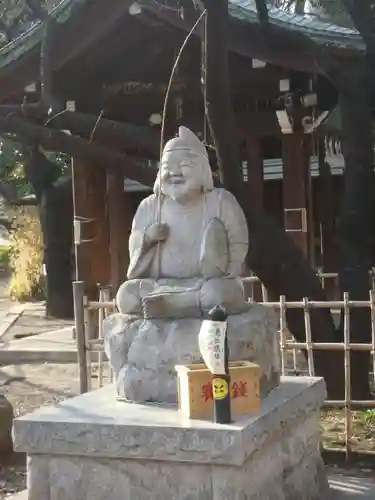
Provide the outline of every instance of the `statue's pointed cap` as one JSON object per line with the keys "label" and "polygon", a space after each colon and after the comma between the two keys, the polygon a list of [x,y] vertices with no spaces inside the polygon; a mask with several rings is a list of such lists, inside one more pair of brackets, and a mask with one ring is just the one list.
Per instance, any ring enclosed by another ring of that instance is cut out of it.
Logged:
{"label": "statue's pointed cap", "polygon": [[179,126],[179,133],[177,137],[173,138],[167,142],[164,148],[163,153],[175,150],[190,150],[202,156],[207,157],[207,153],[206,149],[204,145],[196,135],[189,129],[183,126]]}

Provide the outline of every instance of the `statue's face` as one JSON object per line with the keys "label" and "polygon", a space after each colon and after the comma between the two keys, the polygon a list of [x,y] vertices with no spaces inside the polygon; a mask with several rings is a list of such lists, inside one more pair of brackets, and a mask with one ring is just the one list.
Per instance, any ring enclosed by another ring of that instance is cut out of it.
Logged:
{"label": "statue's face", "polygon": [[160,178],[161,184],[161,190],[164,195],[182,203],[196,198],[202,191],[202,163],[203,159],[193,151],[187,150],[180,150],[176,149],[163,154],[161,164],[161,174]]}

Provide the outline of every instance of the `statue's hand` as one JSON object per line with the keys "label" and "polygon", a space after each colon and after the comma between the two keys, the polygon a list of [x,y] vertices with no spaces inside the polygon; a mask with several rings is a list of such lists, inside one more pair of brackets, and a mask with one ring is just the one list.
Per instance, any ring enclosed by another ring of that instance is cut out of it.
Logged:
{"label": "statue's hand", "polygon": [[169,233],[169,226],[166,224],[160,223],[156,223],[151,225],[146,229],[146,238],[151,244],[165,241],[168,237]]}

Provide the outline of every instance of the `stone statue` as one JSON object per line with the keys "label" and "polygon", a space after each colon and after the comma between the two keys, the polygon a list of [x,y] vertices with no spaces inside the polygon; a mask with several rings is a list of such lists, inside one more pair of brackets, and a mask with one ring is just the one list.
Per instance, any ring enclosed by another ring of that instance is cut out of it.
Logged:
{"label": "stone statue", "polygon": [[215,305],[220,304],[231,314],[243,312],[245,303],[243,287],[239,279],[248,248],[248,235],[245,217],[236,199],[226,189],[213,189],[213,179],[205,147],[188,128],[180,127],[179,136],[169,141],[164,148],[160,170],[154,188],[154,193],[141,203],[134,218],[129,244],[130,253],[129,280],[122,285],[117,296],[118,309],[125,314],[142,314],[147,318],[200,317]]}
{"label": "stone statue", "polygon": [[164,148],[153,194],[142,201],[135,215],[129,241],[130,261],[127,281],[119,288],[116,299],[119,312],[105,320],[103,327],[106,351],[115,373],[119,398],[136,401],[174,401],[177,396],[174,368],[175,364],[199,361],[198,334],[202,319],[214,305],[219,304],[228,311],[228,334],[231,360],[248,359],[258,361],[262,369],[261,389],[264,395],[278,383],[279,369],[277,327],[274,314],[257,305],[246,302],[242,283],[240,278],[248,248],[248,234],[246,221],[242,210],[233,195],[224,189],[214,188],[212,174],[206,150],[199,138],[185,127],[180,127],[178,136],[168,141]]}

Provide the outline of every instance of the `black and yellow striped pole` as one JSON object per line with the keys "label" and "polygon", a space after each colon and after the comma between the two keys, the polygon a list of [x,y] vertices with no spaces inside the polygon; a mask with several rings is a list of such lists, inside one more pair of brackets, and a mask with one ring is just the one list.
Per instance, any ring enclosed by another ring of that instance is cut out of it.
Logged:
{"label": "black and yellow striped pole", "polygon": [[[224,355],[224,369],[225,373],[218,374],[212,373],[212,389],[214,405],[214,422],[222,424],[231,423],[230,388],[229,361],[229,352],[227,334],[227,330],[225,326]],[[228,315],[225,309],[220,306],[216,306],[209,311],[209,317],[213,324],[218,323],[226,323]],[[221,356],[219,345],[214,344],[215,356]]]}

